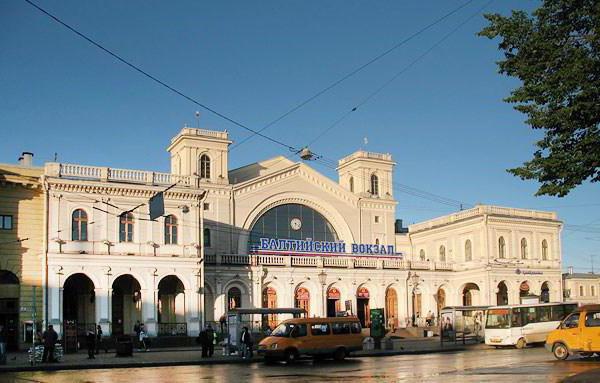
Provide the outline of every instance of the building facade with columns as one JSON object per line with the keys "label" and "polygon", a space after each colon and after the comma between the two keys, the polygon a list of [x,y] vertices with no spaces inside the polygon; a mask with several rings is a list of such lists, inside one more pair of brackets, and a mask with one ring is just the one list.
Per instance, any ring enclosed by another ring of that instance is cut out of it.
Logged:
{"label": "building facade with columns", "polygon": [[[43,260],[47,273],[45,297],[46,320],[63,331],[77,331],[100,324],[105,334],[131,333],[137,320],[144,323],[150,335],[197,335],[203,323],[219,320],[232,307],[303,307],[310,316],[334,315],[342,311],[350,312],[368,324],[370,308],[381,308],[398,325],[405,325],[414,314],[438,313],[446,305],[489,305],[518,302],[521,295],[537,294],[547,301],[562,300],[560,231],[562,226],[555,213],[488,206],[481,206],[403,228],[396,222],[393,180],[394,161],[389,154],[358,151],[338,161],[338,181],[324,176],[305,163],[278,157],[228,170],[228,148],[231,143],[227,132],[183,128],[170,142],[171,172],[165,173],[47,162],[43,178],[46,200],[48,249]],[[164,213],[157,220],[149,220],[148,199],[164,190]]]}

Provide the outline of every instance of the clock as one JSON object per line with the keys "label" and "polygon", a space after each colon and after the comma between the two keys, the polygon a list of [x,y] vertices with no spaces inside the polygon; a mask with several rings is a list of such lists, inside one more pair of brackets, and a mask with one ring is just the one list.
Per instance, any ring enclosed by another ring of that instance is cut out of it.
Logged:
{"label": "clock", "polygon": [[296,231],[301,229],[302,225],[302,221],[298,218],[292,218],[290,222],[290,227],[294,230]]}

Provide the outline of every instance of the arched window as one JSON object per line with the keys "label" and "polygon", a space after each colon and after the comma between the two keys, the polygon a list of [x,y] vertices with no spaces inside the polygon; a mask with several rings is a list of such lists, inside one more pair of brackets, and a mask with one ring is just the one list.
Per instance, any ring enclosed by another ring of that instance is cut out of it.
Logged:
{"label": "arched window", "polygon": [[377,238],[376,237],[375,244],[377,245],[381,244],[380,243],[379,239]]}
{"label": "arched window", "polygon": [[548,260],[548,244],[546,240],[542,240],[542,260]]}
{"label": "arched window", "polygon": [[472,261],[472,247],[471,242],[470,240],[466,240],[465,245],[465,261],[470,262],[468,261]]}
{"label": "arched window", "polygon": [[228,309],[232,309],[239,308],[242,306],[241,294],[241,290],[237,287],[233,287],[228,290]]}
{"label": "arched window", "polygon": [[352,177],[350,177],[349,182],[349,188],[351,192],[354,192],[354,178]]}
{"label": "arched window", "polygon": [[425,261],[426,259],[425,251],[422,248],[419,253],[419,258],[421,261]]}
{"label": "arched window", "polygon": [[503,237],[500,237],[498,241],[498,254],[500,259],[505,259],[506,257],[506,246],[505,241]]}
{"label": "arched window", "polygon": [[177,218],[173,215],[168,215],[170,216],[165,217],[164,226],[164,244],[177,244],[178,238]]}
{"label": "arched window", "polygon": [[199,164],[200,170],[199,174],[201,179],[210,179],[211,175],[210,173],[211,169],[210,170],[211,161],[207,154],[202,154],[200,158]]}
{"label": "arched window", "polygon": [[76,209],[72,214],[72,241],[88,241],[87,230],[88,220],[86,212],[82,209]]}
{"label": "arched window", "polygon": [[133,226],[134,228],[133,214],[129,212],[130,213],[124,213],[120,215],[119,220],[119,242],[133,242]]}
{"label": "arched window", "polygon": [[595,286],[591,286],[591,295],[594,296],[596,295],[595,288]]}
{"label": "arched window", "polygon": [[208,228],[204,228],[204,247],[211,247],[211,230]]}
{"label": "arched window", "polygon": [[441,245],[439,249],[439,261],[442,262],[446,262],[446,251],[445,246]]}
{"label": "arched window", "polygon": [[584,288],[583,286],[579,286],[579,296],[584,296]]}
{"label": "arched window", "polygon": [[371,188],[370,190],[371,194],[375,196],[379,195],[379,188],[378,177],[374,174],[372,175],[371,176]]}
{"label": "arched window", "polygon": [[521,247],[521,259],[527,259],[528,255],[527,240],[524,238],[522,238],[520,243]]}

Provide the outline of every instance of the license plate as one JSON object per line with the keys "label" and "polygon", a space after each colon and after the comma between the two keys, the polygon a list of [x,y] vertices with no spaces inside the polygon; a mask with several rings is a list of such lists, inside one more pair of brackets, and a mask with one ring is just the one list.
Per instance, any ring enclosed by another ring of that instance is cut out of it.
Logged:
{"label": "license plate", "polygon": [[489,340],[493,343],[500,343],[503,341],[499,338],[492,338]]}

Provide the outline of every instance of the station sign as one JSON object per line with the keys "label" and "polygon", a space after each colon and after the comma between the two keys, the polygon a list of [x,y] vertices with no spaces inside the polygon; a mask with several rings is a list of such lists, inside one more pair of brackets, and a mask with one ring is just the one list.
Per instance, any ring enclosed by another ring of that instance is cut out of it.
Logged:
{"label": "station sign", "polygon": [[305,240],[285,239],[260,238],[258,250],[269,251],[282,251],[289,252],[312,253],[337,254],[346,253],[370,255],[399,255],[395,250],[395,245],[366,244],[350,244],[348,247],[345,242],[341,241],[336,242],[322,241],[314,241],[310,238]]}

